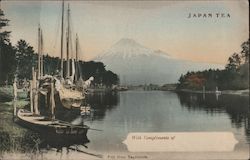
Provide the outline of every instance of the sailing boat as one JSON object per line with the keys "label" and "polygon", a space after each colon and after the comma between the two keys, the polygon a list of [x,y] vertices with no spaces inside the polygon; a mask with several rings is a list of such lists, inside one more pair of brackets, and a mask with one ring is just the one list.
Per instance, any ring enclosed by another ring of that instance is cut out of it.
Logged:
{"label": "sailing boat", "polygon": [[[76,138],[76,136],[86,136],[89,127],[85,125],[76,125],[63,121],[55,119],[54,114],[55,105],[54,96],[54,84],[52,81],[51,86],[50,97],[51,113],[51,117],[48,117],[40,115],[38,108],[37,95],[37,91],[33,92],[30,93],[30,98],[31,102],[30,107],[31,107],[31,111],[26,110],[24,109],[20,109],[18,110],[16,115],[17,119],[17,123],[25,127],[37,132],[52,135],[63,135],[72,136]],[[33,76],[33,85],[37,83],[35,79],[36,77],[37,76]],[[34,105],[34,110],[33,107],[33,103]],[[31,86],[31,90],[32,92],[32,88]],[[32,111],[35,110],[35,112]]]}
{"label": "sailing boat", "polygon": [[75,79],[77,89],[83,92],[84,95],[86,93],[86,89],[90,86],[91,82],[94,80],[93,76],[89,77],[90,78],[85,81],[83,79],[81,69],[79,64],[78,55],[78,47],[79,49],[78,45],[79,46],[78,36],[76,33],[76,50],[75,48],[76,52],[75,67],[75,69],[74,74],[75,72],[75,77],[72,76],[72,80],[74,77],[74,81]]}
{"label": "sailing boat", "polygon": [[[15,98],[14,96],[14,115],[16,115],[16,122],[21,125],[25,127],[40,133],[54,135],[66,135],[67,137],[72,136],[75,138],[79,135],[80,136],[86,136],[89,127],[85,125],[75,125],[70,123],[55,119],[55,100],[54,96],[55,96],[54,78],[52,77],[51,76],[51,81],[47,83],[50,87],[50,90],[47,90],[49,94],[46,94],[47,99],[49,99],[49,105],[51,109],[50,112],[50,116],[45,116],[41,115],[39,109],[38,105],[39,93],[38,95],[39,90],[40,89],[38,89],[41,76],[41,66],[40,56],[38,56],[38,77],[36,72],[33,67],[32,70],[32,79],[34,79],[30,81],[30,111],[23,109],[19,109],[16,113],[16,107],[15,103],[17,98],[17,88],[16,83],[15,81],[13,85]],[[40,27],[39,28],[38,48],[40,48],[41,41],[40,36],[41,36]],[[40,55],[40,49],[38,49],[38,55]]]}
{"label": "sailing boat", "polygon": [[[78,90],[77,89],[74,83],[75,69],[75,65],[73,57],[70,61],[69,54],[69,50],[70,30],[70,22],[69,24],[70,18],[70,11],[69,6],[68,4],[67,17],[67,24],[66,45],[66,76],[64,80],[63,71],[63,50],[64,24],[64,0],[62,3],[62,21],[61,40],[61,75],[60,73],[61,79],[56,79],[55,78],[56,82],[55,86],[58,93],[58,96],[63,107],[67,108],[68,109],[76,108],[80,108],[82,101],[85,97],[84,93]],[[72,72],[70,76],[70,62],[72,59]]]}

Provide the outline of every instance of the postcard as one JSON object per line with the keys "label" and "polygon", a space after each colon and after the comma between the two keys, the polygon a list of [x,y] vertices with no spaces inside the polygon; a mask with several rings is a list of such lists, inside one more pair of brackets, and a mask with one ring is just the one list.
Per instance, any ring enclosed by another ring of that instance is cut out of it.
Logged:
{"label": "postcard", "polygon": [[237,160],[250,159],[249,64],[249,2],[245,0],[238,1],[234,0],[202,0],[198,1],[188,0],[173,1],[168,0],[158,1],[149,0],[101,1],[69,0],[47,1],[38,0],[34,1],[15,1],[0,0],[0,159],[7,160],[58,160],[194,160]]}

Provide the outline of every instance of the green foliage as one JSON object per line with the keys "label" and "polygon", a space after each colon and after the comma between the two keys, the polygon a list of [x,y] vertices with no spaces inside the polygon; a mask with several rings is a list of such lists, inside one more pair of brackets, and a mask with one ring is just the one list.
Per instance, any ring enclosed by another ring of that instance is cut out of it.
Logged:
{"label": "green foliage", "polygon": [[217,87],[222,90],[233,89],[231,90],[248,89],[249,87],[249,40],[241,44],[242,50],[240,53],[236,53],[232,54],[233,55],[228,58],[228,63],[225,68],[224,70],[211,70],[211,69],[203,71],[195,72],[189,72],[185,75],[181,75],[179,82],[177,86],[177,89],[190,89],[201,90],[205,85],[206,90],[213,90]]}
{"label": "green foliage", "polygon": [[9,41],[9,37],[10,33],[11,32],[3,30],[3,28],[9,25],[9,20],[4,17],[5,16],[3,10],[0,9],[0,83],[4,83],[6,81],[11,81],[11,79],[13,79],[15,67],[16,66],[15,55],[15,49],[14,49]]}
{"label": "green foliage", "polygon": [[114,84],[118,84],[119,80],[118,76],[111,71],[107,70],[109,71],[104,72],[101,77],[102,77],[102,83],[105,84],[105,85],[110,87]]}
{"label": "green foliage", "polygon": [[83,78],[85,80],[92,76],[94,77],[93,85],[102,84],[108,86],[112,86],[113,84],[117,84],[119,83],[119,79],[117,74],[116,74],[111,71],[105,69],[105,65],[101,62],[96,62],[92,61],[86,62],[80,61],[79,63],[80,67],[80,71]]}
{"label": "green foliage", "polygon": [[96,62],[92,61],[86,62],[80,61],[79,63],[80,67],[80,71],[82,74],[84,79],[88,79],[89,77],[93,76],[95,77],[94,82],[96,83],[100,83],[100,75],[104,73],[105,72],[106,72],[104,64],[101,62]]}
{"label": "green foliage", "polygon": [[[34,51],[33,47],[29,45],[26,41],[22,39],[18,41],[16,46],[14,48],[9,41],[10,31],[3,31],[3,28],[9,25],[9,20],[5,18],[4,12],[0,8],[0,84],[4,84],[6,80],[11,84],[16,73],[19,79],[31,79],[32,75],[32,67],[37,68],[37,63],[38,55]],[[94,77],[94,84],[102,84],[107,86],[111,86],[113,84],[118,84],[119,80],[118,76],[114,73],[105,69],[105,65],[100,62],[92,62],[94,61],[87,62],[79,61],[78,66],[76,70],[79,71],[81,76],[85,80],[92,76]],[[43,56],[44,69],[44,73],[47,74],[54,75],[59,73],[60,59],[57,57],[52,57],[48,55]],[[66,68],[66,63],[64,60],[64,68]],[[64,74],[65,76],[65,69]]]}
{"label": "green foliage", "polygon": [[4,17],[5,16],[3,10],[0,9],[0,42],[6,43],[9,42],[9,37],[10,31],[3,31],[3,28],[9,25],[8,22],[9,24],[9,20]]}
{"label": "green foliage", "polygon": [[241,53],[241,57],[244,59],[245,63],[248,63],[249,61],[249,38],[248,41],[244,42],[241,46],[242,47],[242,51],[239,53]]}
{"label": "green foliage", "polygon": [[21,40],[18,41],[16,47],[16,54],[17,64],[17,72],[18,78],[22,79],[27,78],[27,79],[31,79],[32,67],[35,67],[37,57],[34,53],[33,47],[29,45],[26,41],[21,39]]}
{"label": "green foliage", "polygon": [[15,52],[15,48],[9,43],[7,44],[2,41],[0,43],[0,83],[3,84],[5,83],[5,81],[11,82],[14,76],[16,68]]}
{"label": "green foliage", "polygon": [[236,70],[241,64],[241,60],[242,62],[240,55],[236,53],[233,54],[233,55],[228,58],[228,64],[226,65],[226,69],[231,70]]}
{"label": "green foliage", "polygon": [[[31,79],[32,75],[32,67],[37,68],[37,63],[38,55],[34,52],[33,47],[28,44],[25,40],[18,40],[16,47],[12,47],[11,44],[2,46],[4,52],[1,52],[1,57],[3,58],[1,64],[1,68],[3,68],[1,71],[1,75],[0,79],[2,84],[4,84],[5,80],[9,80],[9,83],[13,81],[14,74],[17,74],[19,79]],[[105,65],[101,62],[97,62],[91,61],[87,62],[79,61],[78,64],[78,69],[83,79],[86,80],[90,77],[94,76],[94,85],[101,84],[108,86],[112,86],[114,84],[118,84],[119,80],[118,76],[114,73],[105,69]],[[59,68],[61,61],[58,57],[52,57],[47,54],[43,56],[44,70],[44,74],[55,75],[59,73]],[[66,61],[64,61],[64,68],[66,68]],[[64,74],[65,76],[66,69],[64,69]],[[2,53],[6,53],[3,56]]]}
{"label": "green foliage", "polygon": [[59,73],[59,71],[58,71],[61,60],[57,57],[52,57],[47,54],[48,55],[44,55],[43,58],[44,70],[44,74],[53,75]]}

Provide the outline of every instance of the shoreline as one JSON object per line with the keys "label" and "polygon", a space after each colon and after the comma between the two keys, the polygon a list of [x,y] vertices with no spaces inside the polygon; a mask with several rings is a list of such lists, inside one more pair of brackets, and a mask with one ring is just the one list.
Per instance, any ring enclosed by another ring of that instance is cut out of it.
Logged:
{"label": "shoreline", "polygon": [[[245,96],[249,96],[249,89],[244,89],[246,90],[222,90],[221,93],[218,94],[230,95],[234,95]],[[214,91],[207,91],[203,92],[202,90],[195,90],[185,89],[181,89],[179,90],[175,90],[175,92],[180,92],[195,93],[199,93],[212,94],[216,94],[216,92]]]}

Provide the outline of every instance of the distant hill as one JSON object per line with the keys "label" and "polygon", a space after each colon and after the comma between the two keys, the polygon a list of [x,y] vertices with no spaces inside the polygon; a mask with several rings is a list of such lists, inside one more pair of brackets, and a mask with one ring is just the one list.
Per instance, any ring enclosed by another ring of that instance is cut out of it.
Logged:
{"label": "distant hill", "polygon": [[108,50],[98,56],[93,60],[103,62],[106,66],[106,68],[114,72],[119,75],[121,84],[126,85],[131,84],[129,85],[151,84],[149,83],[162,85],[168,83],[176,83],[178,80],[181,74],[184,74],[188,71],[194,71],[212,68],[223,68],[224,66],[216,64],[201,63],[182,60],[171,57],[170,55],[160,50],[154,50],[143,46],[132,39],[121,39],[116,43]]}

